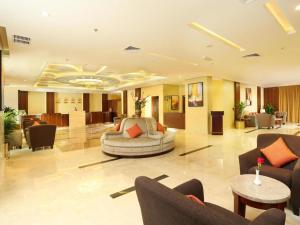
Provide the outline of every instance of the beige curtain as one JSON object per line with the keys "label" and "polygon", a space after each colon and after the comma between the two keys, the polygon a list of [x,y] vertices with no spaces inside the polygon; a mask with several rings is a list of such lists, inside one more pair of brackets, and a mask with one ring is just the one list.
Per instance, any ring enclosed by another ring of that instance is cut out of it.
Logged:
{"label": "beige curtain", "polygon": [[287,112],[288,116],[288,121],[290,122],[299,123],[300,121],[300,86],[288,86],[286,87],[279,87],[279,111],[283,112]]}

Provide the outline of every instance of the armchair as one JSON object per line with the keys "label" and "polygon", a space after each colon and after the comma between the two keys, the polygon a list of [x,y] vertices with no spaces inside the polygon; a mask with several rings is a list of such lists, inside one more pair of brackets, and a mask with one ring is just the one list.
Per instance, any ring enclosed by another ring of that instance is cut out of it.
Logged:
{"label": "armchair", "polygon": [[277,118],[281,118],[282,120],[282,124],[284,124],[284,126],[287,122],[287,112],[277,112],[279,111],[275,112],[275,117]]}
{"label": "armchair", "polygon": [[[274,168],[265,158],[265,165],[262,166],[261,170],[261,174],[278,180],[282,182],[288,186],[291,190],[291,203],[293,210],[294,214],[299,216],[300,200],[300,159],[297,160],[286,165],[281,168]],[[255,174],[255,168],[257,164],[257,157],[265,157],[261,154],[260,149],[264,148],[270,145],[274,142],[279,138],[282,137],[290,149],[295,154],[300,157],[300,138],[299,136],[279,134],[260,134],[257,139],[257,148],[253,150],[243,154],[239,156],[240,174]]]}
{"label": "armchair", "polygon": [[205,206],[201,206],[189,199],[184,195],[191,194],[204,201],[204,196],[203,187],[200,181],[194,179],[187,182],[176,187],[172,190],[156,181],[146,177],[138,177],[135,182],[136,191],[141,209],[144,225],[182,225],[186,224],[191,225],[223,225],[227,224],[244,225],[285,225],[285,213],[277,209],[271,209],[266,211],[259,216],[252,222],[232,212],[211,203],[205,202]]}
{"label": "armchair", "polygon": [[260,113],[256,115],[257,125],[259,129],[264,128],[262,127],[273,128],[275,127],[275,116],[270,114],[264,113]]}
{"label": "armchair", "polygon": [[27,142],[30,149],[31,147],[34,152],[37,148],[45,147],[49,147],[53,148],[55,138],[56,130],[56,125],[39,125],[37,126],[32,126],[27,128],[25,133]]}

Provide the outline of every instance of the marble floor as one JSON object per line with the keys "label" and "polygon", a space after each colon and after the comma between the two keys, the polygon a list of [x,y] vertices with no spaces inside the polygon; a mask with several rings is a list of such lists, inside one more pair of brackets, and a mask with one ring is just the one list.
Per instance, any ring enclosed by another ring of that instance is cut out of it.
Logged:
{"label": "marble floor", "polygon": [[[116,198],[109,196],[112,194],[132,186],[136,177],[143,175],[153,178],[163,175],[169,176],[159,182],[171,187],[196,177],[204,183],[206,201],[212,202],[231,210],[233,209],[233,197],[229,185],[232,178],[239,174],[238,155],[256,147],[256,136],[261,133],[281,133],[294,134],[300,131],[300,127],[294,124],[290,124],[278,129],[268,130],[255,130],[251,129],[239,130],[234,129],[226,130],[224,136],[198,135],[188,134],[181,130],[176,130],[176,149],[170,153],[156,157],[137,159],[116,159],[111,162],[112,157],[104,155],[100,150],[100,142],[99,138],[105,130],[110,129],[108,125],[99,125],[79,130],[60,129],[57,133],[54,150],[49,149],[32,152],[27,149],[13,151],[9,160],[0,159],[0,218],[1,224],[8,225],[104,225],[141,225],[142,221],[139,207],[135,192],[130,193]],[[286,208],[287,218],[287,225],[300,225],[300,218],[293,215],[290,210]],[[247,207],[247,218],[253,219],[263,211]],[[209,145],[213,146],[184,156],[178,156],[186,152],[204,147]],[[94,165],[84,167],[90,164]]]}

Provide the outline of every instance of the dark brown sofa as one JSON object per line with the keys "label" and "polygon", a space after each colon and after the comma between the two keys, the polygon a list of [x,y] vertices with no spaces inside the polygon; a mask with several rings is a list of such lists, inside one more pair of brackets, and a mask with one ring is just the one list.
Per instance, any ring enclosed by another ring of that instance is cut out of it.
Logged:
{"label": "dark brown sofa", "polygon": [[260,151],[260,149],[269,146],[279,138],[282,137],[289,148],[298,156],[300,156],[300,138],[299,136],[279,134],[262,134],[257,136],[257,148],[251,151],[239,156],[240,170],[240,174],[254,174],[257,163],[257,157],[264,157],[267,162],[262,166],[261,173],[263,175],[268,176],[278,180],[286,184],[291,190],[291,203],[293,210],[294,214],[299,216],[300,200],[300,160],[297,160],[288,164],[281,168],[276,168],[271,166],[267,159],[265,158]]}
{"label": "dark brown sofa", "polygon": [[46,125],[48,124],[44,125],[31,126],[27,128],[26,129],[25,134],[28,146],[34,151],[38,148],[45,147],[49,147],[53,148],[55,138],[56,130],[56,125]]}
{"label": "dark brown sofa", "polygon": [[144,225],[285,225],[285,213],[277,209],[271,209],[263,213],[252,222],[242,217],[216,205],[206,202],[205,206],[201,206],[184,196],[188,194],[191,194],[204,201],[204,197],[203,188],[201,182],[195,179],[178,186],[173,190],[147,177],[138,177],[135,182],[136,190],[141,209]]}

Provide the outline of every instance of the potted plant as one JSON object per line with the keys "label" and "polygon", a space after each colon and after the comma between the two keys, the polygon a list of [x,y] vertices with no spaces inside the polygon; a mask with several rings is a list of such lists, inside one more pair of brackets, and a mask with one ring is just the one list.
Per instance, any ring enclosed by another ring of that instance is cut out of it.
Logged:
{"label": "potted plant", "polygon": [[8,150],[9,137],[11,133],[13,133],[17,127],[17,114],[16,110],[10,107],[5,107],[3,110],[4,113],[3,114],[4,132],[5,143],[4,150],[4,157],[7,158],[9,157]]}
{"label": "potted plant", "polygon": [[235,109],[236,111],[236,116],[235,127],[238,129],[244,129],[245,127],[245,123],[243,119],[244,113],[246,107],[246,103],[244,102],[240,102],[238,105],[237,104]]}
{"label": "potted plant", "polygon": [[265,109],[265,111],[267,114],[274,115],[275,111],[275,107],[270,104],[267,104],[264,109]]}
{"label": "potted plant", "polygon": [[148,96],[144,98],[136,96],[135,99],[135,116],[137,117],[141,117],[142,111],[142,110],[145,106],[147,101]]}

